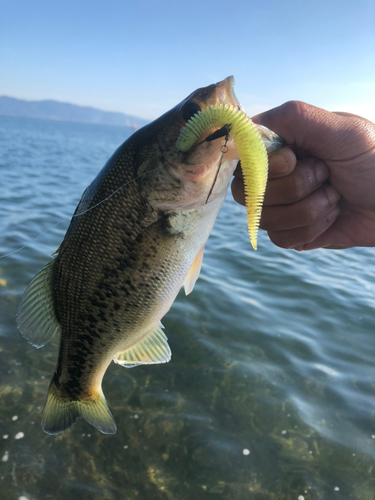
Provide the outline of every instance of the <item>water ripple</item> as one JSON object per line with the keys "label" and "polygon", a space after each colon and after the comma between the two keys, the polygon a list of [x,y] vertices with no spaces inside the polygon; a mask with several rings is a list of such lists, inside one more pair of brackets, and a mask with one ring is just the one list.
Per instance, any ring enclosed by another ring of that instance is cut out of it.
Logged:
{"label": "water ripple", "polygon": [[[261,230],[257,252],[252,251],[247,233],[245,210],[228,196],[206,247],[202,272],[194,290],[187,298],[182,291],[164,321],[173,356],[170,364],[127,371],[111,365],[103,384],[119,425],[117,437],[104,437],[81,422],[59,439],[46,436],[32,423],[40,419],[40,410],[55,363],[57,341],[37,352],[21,338],[15,327],[15,313],[23,291],[33,275],[42,268],[59,245],[81,193],[129,132],[121,128],[47,122],[40,120],[22,120],[0,117],[0,173],[2,185],[0,196],[0,254],[11,252],[48,230],[23,250],[0,261],[0,348],[2,385],[0,403],[3,417],[0,421],[3,436],[13,432],[12,415],[24,415],[17,421],[26,437],[8,446],[9,462],[2,462],[4,482],[18,474],[36,499],[41,491],[61,491],[66,499],[89,493],[112,499],[129,490],[129,499],[206,498],[207,492],[227,498],[248,498],[249,491],[261,498],[331,498],[338,483],[345,499],[372,498],[375,485],[368,473],[375,457],[375,348],[374,325],[375,287],[374,249],[361,248],[342,251],[317,250],[303,254],[274,247]],[[188,497],[177,488],[190,488]],[[34,451],[21,454],[21,446]],[[24,494],[14,483],[11,487]]]}

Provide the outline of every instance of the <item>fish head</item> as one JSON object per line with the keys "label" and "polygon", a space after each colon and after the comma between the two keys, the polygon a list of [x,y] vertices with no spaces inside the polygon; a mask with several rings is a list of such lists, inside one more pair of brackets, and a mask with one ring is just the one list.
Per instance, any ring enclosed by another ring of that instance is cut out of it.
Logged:
{"label": "fish head", "polygon": [[232,138],[223,136],[210,141],[204,140],[220,128],[206,129],[195,145],[186,152],[182,152],[177,148],[176,144],[182,129],[193,116],[206,108],[220,104],[242,108],[234,93],[234,78],[231,76],[222,81],[203,88],[199,88],[171,110],[143,129],[149,136],[148,140],[144,141],[147,145],[140,154],[141,162],[136,173],[139,179],[143,195],[156,210],[172,210],[196,208],[213,201],[219,197],[224,197],[233,173],[239,159],[238,153]]}

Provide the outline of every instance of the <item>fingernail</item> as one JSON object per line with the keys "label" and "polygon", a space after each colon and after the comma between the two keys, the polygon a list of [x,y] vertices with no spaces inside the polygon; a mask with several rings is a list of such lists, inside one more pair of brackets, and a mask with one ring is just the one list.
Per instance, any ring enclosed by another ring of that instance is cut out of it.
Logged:
{"label": "fingernail", "polygon": [[341,196],[339,192],[334,188],[331,186],[329,184],[326,188],[326,195],[331,205],[335,205],[340,198]]}
{"label": "fingernail", "polygon": [[326,215],[326,221],[329,222],[333,222],[338,216],[340,212],[340,209],[337,205],[333,210]]}
{"label": "fingernail", "polygon": [[296,158],[293,152],[288,148],[283,148],[278,151],[270,155],[269,162],[269,178],[275,178],[290,174],[293,170],[295,166],[296,162]]}

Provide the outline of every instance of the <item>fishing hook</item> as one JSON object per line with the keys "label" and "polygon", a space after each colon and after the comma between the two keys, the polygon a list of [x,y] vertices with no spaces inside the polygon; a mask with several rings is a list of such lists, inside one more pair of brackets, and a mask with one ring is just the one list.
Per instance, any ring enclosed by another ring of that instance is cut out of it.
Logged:
{"label": "fishing hook", "polygon": [[222,134],[214,138],[208,140],[213,140],[219,137],[223,137],[225,134],[225,144],[220,147],[221,155],[217,171],[214,180],[207,197],[205,204],[207,204],[209,199],[211,195],[218,177],[219,173],[221,167],[224,154],[228,152],[228,148],[227,143],[229,139],[230,127],[230,125],[224,125],[223,127],[214,133],[210,136],[208,137],[211,137],[218,133]]}

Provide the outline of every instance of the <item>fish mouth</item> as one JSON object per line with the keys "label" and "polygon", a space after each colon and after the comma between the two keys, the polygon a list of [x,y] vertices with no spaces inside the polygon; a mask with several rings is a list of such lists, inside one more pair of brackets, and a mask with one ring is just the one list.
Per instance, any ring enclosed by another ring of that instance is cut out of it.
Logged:
{"label": "fish mouth", "polygon": [[243,109],[234,91],[235,80],[233,76],[229,76],[216,84],[217,90],[217,94],[219,99],[226,104],[234,106],[240,108],[238,109]]}

